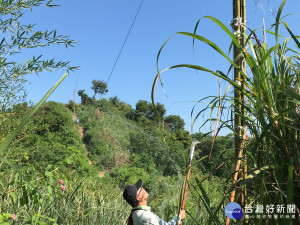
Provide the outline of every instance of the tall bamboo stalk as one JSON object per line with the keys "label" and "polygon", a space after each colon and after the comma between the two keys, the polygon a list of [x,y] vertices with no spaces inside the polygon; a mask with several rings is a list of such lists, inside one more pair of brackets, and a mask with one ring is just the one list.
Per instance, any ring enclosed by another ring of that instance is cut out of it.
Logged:
{"label": "tall bamboo stalk", "polygon": [[[243,139],[242,144],[243,148],[244,160],[243,169],[244,179],[248,178],[247,177],[247,168],[246,153],[244,148],[245,146],[246,132],[246,126],[243,120],[242,119],[243,133]],[[241,8],[242,14],[242,24],[244,24],[245,25],[241,27],[242,31],[242,33],[245,33],[246,31],[246,0],[242,0],[242,4]],[[242,207],[244,208],[246,204],[247,190],[245,185],[244,188],[242,192],[242,196],[243,196],[241,203]],[[245,119],[246,115],[246,109],[245,111],[246,99],[244,93],[242,96],[242,113]],[[244,59],[242,63],[243,72],[246,73],[246,62]],[[242,39],[242,43],[241,45],[244,50],[245,48],[245,37],[243,34]],[[245,89],[245,80],[243,77],[242,81],[243,89]]]}
{"label": "tall bamboo stalk", "polygon": [[[245,115],[245,107],[244,109],[245,101],[245,96],[241,92],[241,91],[235,88],[234,92],[235,104],[234,120],[235,132],[234,142],[235,150],[235,157],[237,158],[233,180],[234,185],[237,181],[242,175],[242,168],[243,168],[244,175],[247,170],[245,162],[243,166],[242,158],[244,153],[243,151],[244,147],[245,127],[242,117],[239,115]],[[245,28],[246,18],[246,0],[233,0],[233,20],[235,20],[234,31],[238,36],[239,42],[243,50],[245,46],[245,38],[242,34],[245,32]],[[238,84],[239,82],[244,89],[245,85],[244,79],[241,75],[240,70],[234,67],[234,79]],[[238,201],[244,208],[245,204],[246,188],[244,188],[239,197]],[[236,64],[245,71],[246,63],[241,57]],[[236,186],[230,196],[230,202],[234,202],[236,197]],[[240,50],[234,45],[234,59],[240,54]],[[230,223],[230,219],[228,217],[226,223],[227,225]]]}

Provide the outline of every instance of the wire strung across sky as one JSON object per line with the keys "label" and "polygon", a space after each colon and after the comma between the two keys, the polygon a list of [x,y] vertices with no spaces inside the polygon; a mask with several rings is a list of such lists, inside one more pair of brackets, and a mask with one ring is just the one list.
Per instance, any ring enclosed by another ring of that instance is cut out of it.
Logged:
{"label": "wire strung across sky", "polygon": [[[137,17],[139,13],[141,8],[144,1],[145,0],[142,0],[140,5],[135,16],[128,32],[121,48],[115,61],[114,65],[106,82],[107,85],[115,68],[119,58],[122,52],[127,40],[130,33]],[[78,83],[79,75],[78,75],[75,87],[74,94],[74,104],[75,102],[75,94],[77,87]],[[75,114],[75,109],[74,112]]]}
{"label": "wire strung across sky", "polygon": [[136,14],[132,23],[125,39],[122,46],[116,59],[114,65],[106,82],[107,85],[115,68],[119,58],[125,45],[129,35],[131,31],[137,17],[142,6],[144,0],[142,0],[140,5],[138,9]]}

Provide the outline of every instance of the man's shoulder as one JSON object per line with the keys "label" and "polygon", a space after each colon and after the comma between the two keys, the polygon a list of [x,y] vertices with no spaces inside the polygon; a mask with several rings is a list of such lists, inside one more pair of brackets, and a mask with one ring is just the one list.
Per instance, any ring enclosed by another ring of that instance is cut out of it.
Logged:
{"label": "man's shoulder", "polygon": [[138,209],[133,211],[133,215],[136,214],[134,215],[145,216],[149,216],[154,214],[155,216],[155,214],[150,211],[152,210]]}
{"label": "man's shoulder", "polygon": [[[133,220],[136,221],[137,224],[154,224],[158,223],[158,221],[157,217],[154,213],[149,210],[138,209],[133,212]],[[150,222],[152,223],[149,223]]]}

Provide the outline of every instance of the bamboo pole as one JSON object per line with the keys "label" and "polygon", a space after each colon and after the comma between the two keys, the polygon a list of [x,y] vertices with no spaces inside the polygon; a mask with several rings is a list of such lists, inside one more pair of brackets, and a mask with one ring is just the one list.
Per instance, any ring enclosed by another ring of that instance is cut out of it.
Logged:
{"label": "bamboo pole", "polygon": [[[240,159],[241,156],[242,144],[241,138],[242,134],[241,125],[242,127],[241,121],[241,117],[239,113],[241,112],[241,94],[239,90],[235,88],[234,93],[235,105],[234,120],[235,132],[234,141],[235,157],[239,159],[236,162],[233,184],[235,184],[238,179],[239,171],[242,163]],[[240,8],[241,8],[240,0],[232,0],[235,1],[233,10],[234,14],[233,15],[233,19],[237,19],[241,18],[241,12]],[[234,67],[234,80],[238,83],[241,79],[241,75],[238,69]],[[234,202],[236,193],[236,189],[234,189],[230,197],[230,202]],[[240,53],[239,49],[235,46],[234,47],[234,60]],[[237,26],[234,31],[239,35],[241,32],[241,26]],[[241,65],[241,60],[240,59],[237,63],[240,67]],[[241,39],[238,40],[241,42]],[[240,38],[240,36],[237,37]]]}
{"label": "bamboo pole", "polygon": [[[235,135],[234,140],[235,156],[237,159],[235,167],[235,171],[233,179],[233,185],[235,185],[238,179],[242,177],[242,168],[244,173],[244,175],[247,170],[247,166],[242,162],[244,143],[245,131],[245,126],[241,116],[239,115],[245,115],[245,97],[240,90],[236,89],[234,90],[235,108],[234,117]],[[241,34],[245,32],[245,26],[242,25],[246,23],[246,0],[233,0],[233,19],[238,21],[240,18],[241,24],[236,21],[237,27],[234,28],[234,32],[236,33],[240,43],[243,50],[245,46],[245,37]],[[245,81],[238,68],[234,68],[234,78],[235,82],[239,83],[245,89]],[[243,209],[245,205],[246,193],[246,188],[244,188],[239,197],[238,201],[241,205]],[[245,72],[246,66],[245,62],[241,57],[237,63],[241,69]],[[230,202],[234,202],[236,198],[236,186],[230,196]],[[241,53],[239,49],[234,45],[234,59]],[[230,225],[230,220],[231,219],[227,218],[226,225]],[[243,177],[245,180],[246,175]]]}
{"label": "bamboo pole", "polygon": [[[246,122],[242,121],[243,130],[242,132],[243,138],[242,142],[244,159],[243,170],[243,179],[247,179],[247,164],[245,148],[245,139],[247,139],[246,132],[246,128],[245,123]],[[242,24],[244,24],[241,29],[242,29],[242,33],[245,33],[246,31],[246,0],[242,0],[242,8],[241,6],[242,14]],[[242,192],[243,197],[241,203],[243,209],[246,205],[247,193],[246,185],[245,185]],[[244,117],[245,119],[246,115],[246,111],[245,109],[246,99],[244,93],[242,96],[242,101],[243,105],[242,110],[242,114]],[[242,65],[243,72],[246,73],[246,62],[247,61],[243,60]],[[245,52],[245,37],[243,34],[242,39],[242,47],[244,50]],[[243,89],[245,89],[245,79],[243,76],[242,81]]]}
{"label": "bamboo pole", "polygon": [[[188,170],[185,182],[184,192],[182,200],[181,207],[180,209],[183,210],[185,209],[185,204],[187,196],[187,191],[189,184],[190,175],[191,169],[191,164],[189,164]],[[177,220],[177,225],[178,225],[178,222],[179,224],[180,225],[182,225],[182,221],[180,221],[180,224],[179,221],[178,219]],[[180,212],[179,210],[177,218],[179,219]]]}
{"label": "bamboo pole", "polygon": [[[180,209],[178,213],[178,217],[179,219],[180,211],[185,209],[185,204],[187,195],[187,191],[189,183],[191,169],[193,156],[194,154],[195,146],[200,143],[200,142],[196,140],[192,142],[190,150],[189,164],[188,169],[187,175],[186,177],[184,191],[182,200]],[[179,221],[177,218],[177,222],[176,224],[178,225]],[[182,221],[181,221],[179,225],[182,225]]]}
{"label": "bamboo pole", "polygon": [[185,207],[185,203],[187,195],[187,191],[189,183],[190,174],[191,170],[191,165],[189,165],[189,167],[187,175],[185,184],[184,193],[181,206],[181,209],[184,209]]}

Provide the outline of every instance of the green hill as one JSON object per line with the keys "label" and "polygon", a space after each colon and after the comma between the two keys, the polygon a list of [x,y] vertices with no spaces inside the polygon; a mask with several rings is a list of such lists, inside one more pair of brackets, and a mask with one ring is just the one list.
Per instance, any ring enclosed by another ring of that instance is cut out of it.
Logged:
{"label": "green hill", "polygon": [[[127,184],[131,184],[142,178],[144,182],[144,186],[150,193],[149,203],[157,214],[167,220],[176,214],[180,197],[180,192],[185,176],[187,156],[191,139],[190,135],[181,128],[170,128],[171,123],[163,123],[155,117],[151,108],[141,109],[141,105],[145,106],[146,101],[140,101],[135,109],[115,98],[98,100],[83,104],[77,104],[75,108],[76,116],[73,113],[73,102],[66,105],[54,102],[48,102],[37,112],[32,120],[28,123],[8,150],[7,159],[18,167],[19,174],[3,161],[0,166],[1,176],[0,188],[1,202],[1,213],[0,221],[11,221],[10,212],[18,215],[18,224],[123,224],[131,210],[122,198],[122,190]],[[3,140],[8,134],[31,109],[27,104],[20,104],[14,108],[13,113],[3,115],[1,123],[1,139]],[[222,197],[224,185],[227,181],[222,177],[222,173],[216,173],[212,175],[201,184],[212,197],[211,207]],[[195,178],[201,179],[206,178],[203,174],[208,172],[210,164],[200,159],[208,152],[212,137],[205,137],[205,145],[198,150],[195,159],[196,164],[193,168],[191,186],[196,184]],[[187,209],[191,215],[196,215],[202,206],[198,204],[197,197],[191,196],[187,204]],[[216,143],[218,152],[231,147],[231,139],[220,137]],[[192,219],[187,219],[187,224],[193,224]],[[223,158],[220,153],[213,154],[219,158]],[[64,189],[57,179],[63,180]],[[74,122],[77,115],[79,123]],[[196,134],[197,138],[202,134]]]}

